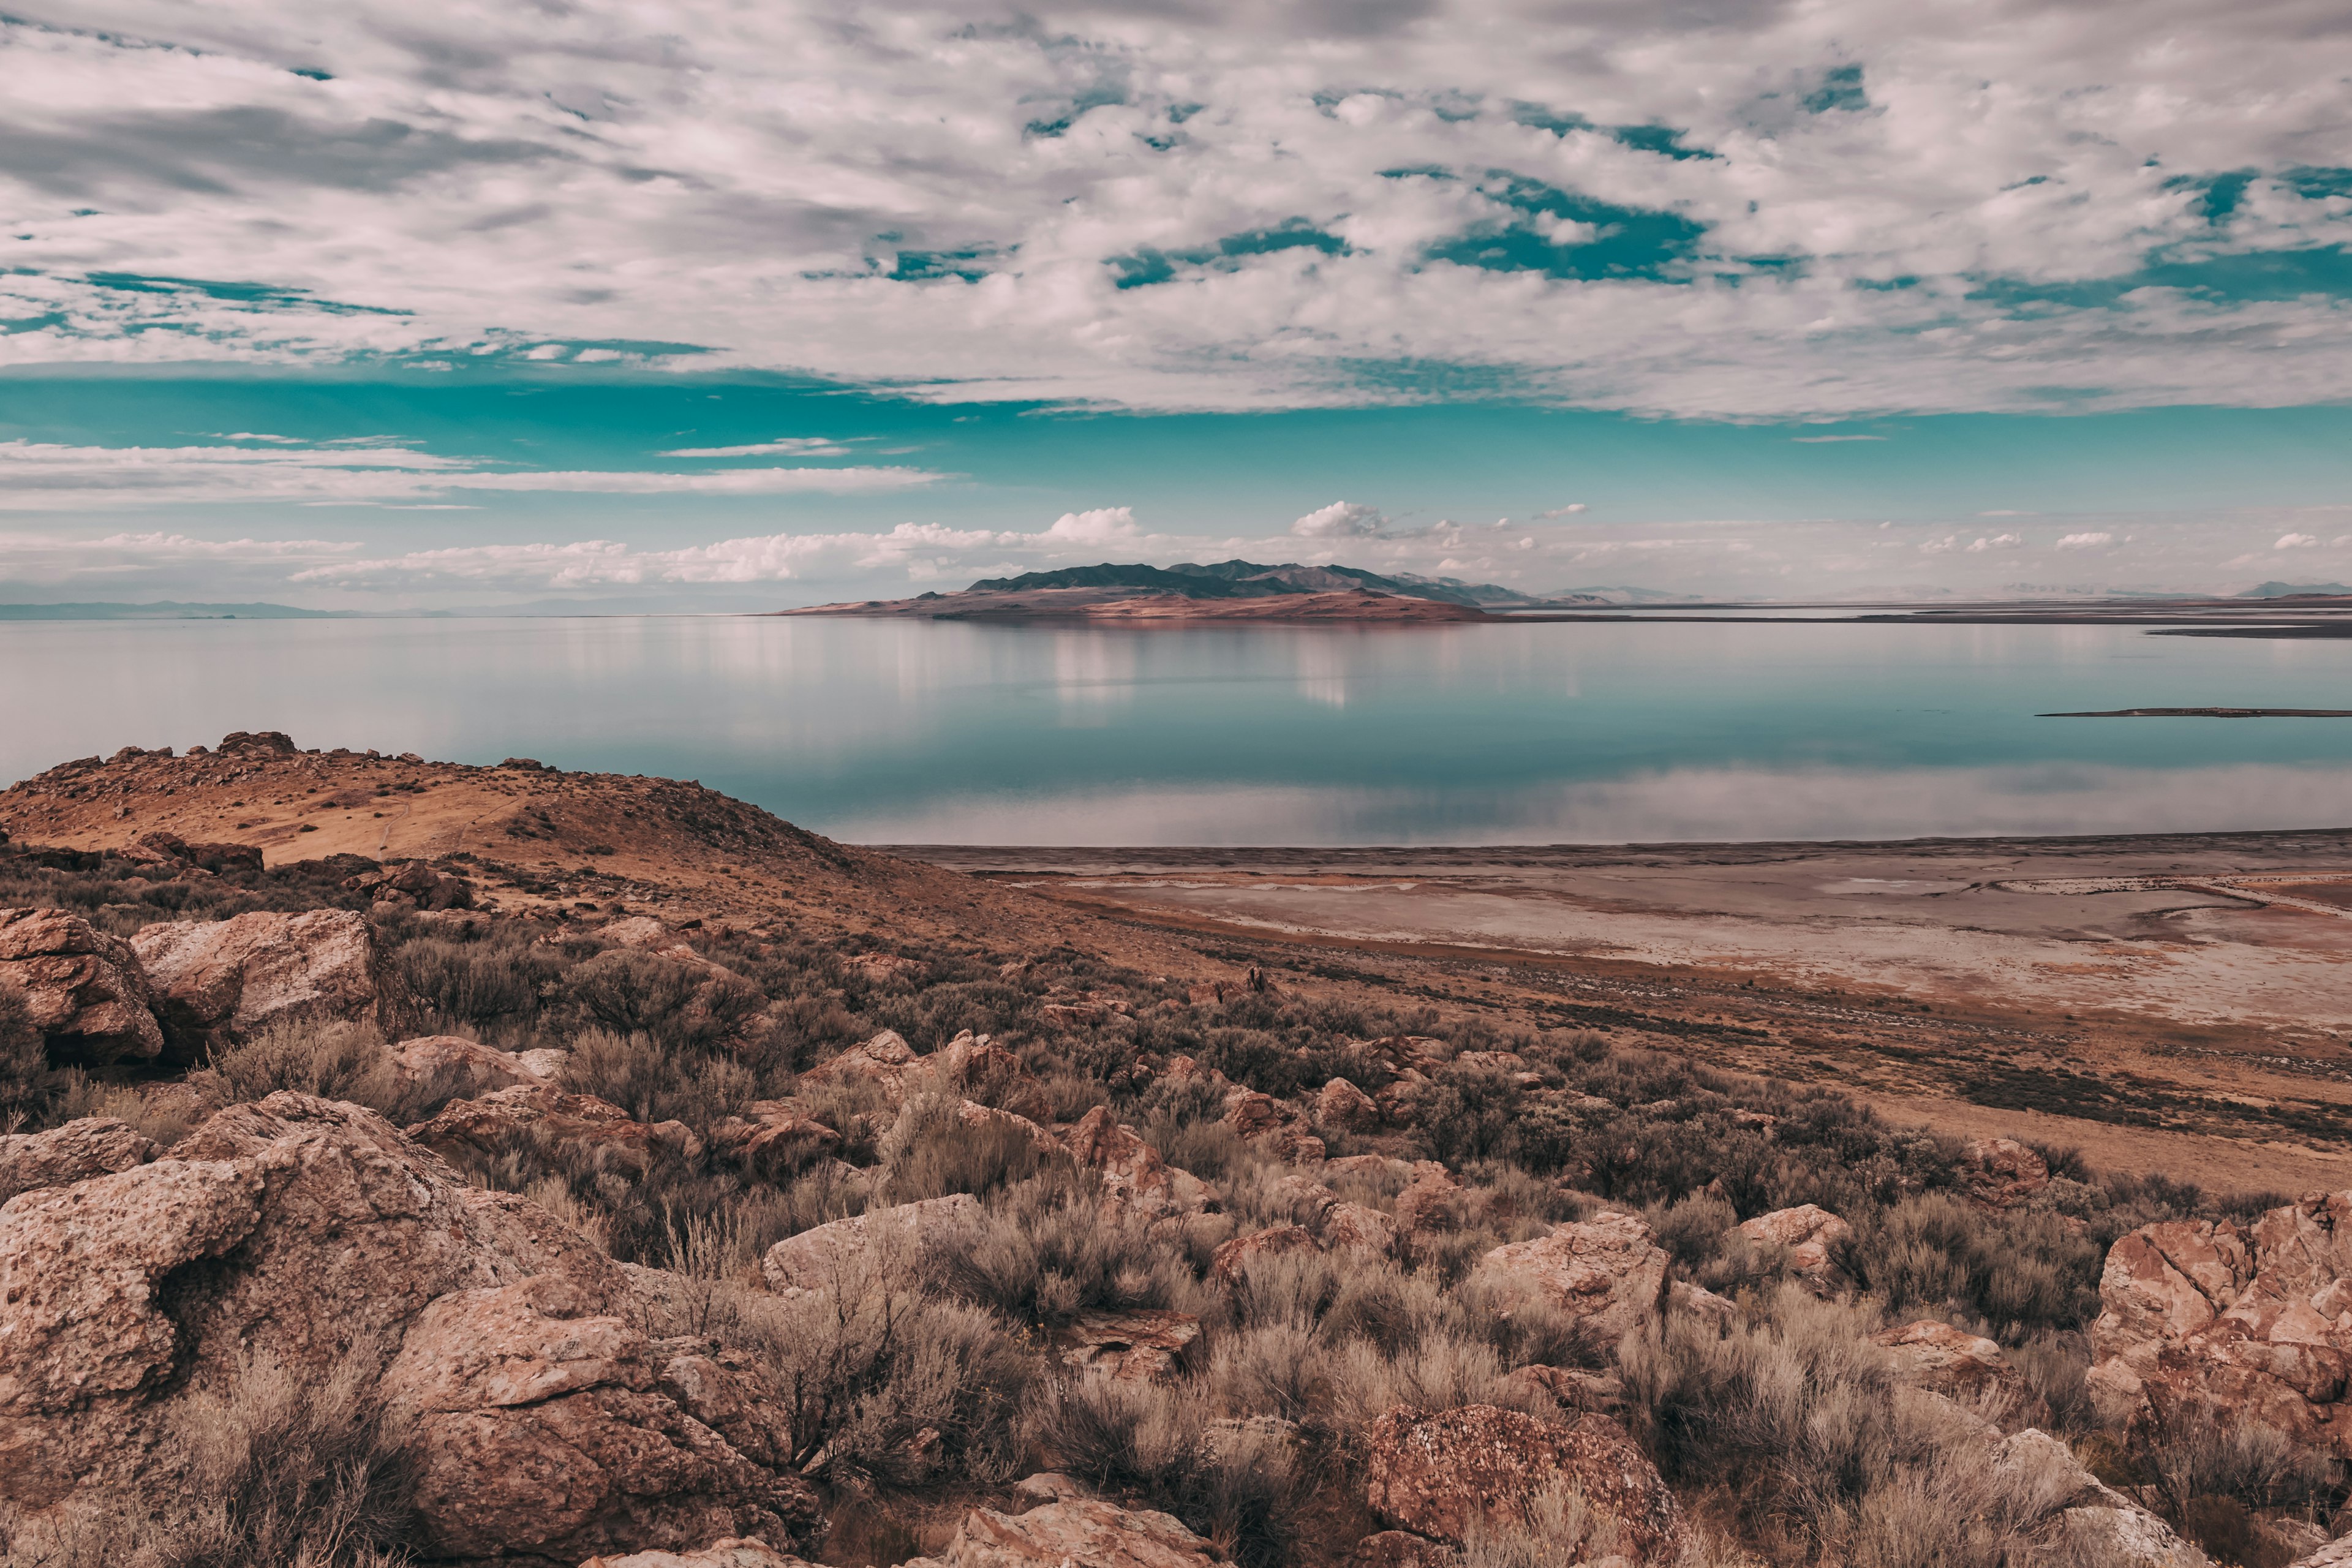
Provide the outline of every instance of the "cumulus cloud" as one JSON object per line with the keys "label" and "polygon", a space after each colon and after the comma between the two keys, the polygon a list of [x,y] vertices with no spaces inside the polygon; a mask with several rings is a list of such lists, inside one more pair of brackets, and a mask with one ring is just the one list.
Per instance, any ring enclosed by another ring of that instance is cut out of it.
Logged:
{"label": "cumulus cloud", "polygon": [[2102,547],[2114,543],[2115,536],[2111,531],[2097,531],[2069,533],[2063,536],[2056,542],[2057,548],[2063,550],[2084,550]]}
{"label": "cumulus cloud", "polygon": [[1966,547],[1969,552],[1977,553],[2020,549],[2024,546],[2025,542],[2021,535],[2011,531],[1991,536],[1979,536]]}
{"label": "cumulus cloud", "polygon": [[2279,537],[2272,547],[2278,551],[2315,548],[2321,546],[2321,540],[2314,535],[2299,532],[2288,532]]}
{"label": "cumulus cloud", "polygon": [[1144,537],[1130,507],[1123,506],[1062,514],[1045,531],[1045,537],[1053,542],[1093,545],[1134,543]]}
{"label": "cumulus cloud", "polygon": [[1376,537],[1384,531],[1388,520],[1376,507],[1341,500],[1334,502],[1296,519],[1288,530],[1296,537],[1309,539],[1352,539]]}
{"label": "cumulus cloud", "polygon": [[313,446],[108,447],[18,441],[0,442],[0,510],[62,510],[205,503],[278,501],[309,504],[365,504],[442,495],[454,490],[629,494],[770,495],[896,490],[926,485],[942,477],[929,470],[900,467],[741,468],[686,473],[644,470],[528,470],[386,445],[331,443]]}
{"label": "cumulus cloud", "polygon": [[[188,7],[167,0],[26,0],[0,26],[12,58],[0,198],[11,247],[0,285],[0,364],[350,363],[399,375],[479,363],[813,374],[942,398],[1063,399],[1155,408],[1254,408],[1493,395],[1692,416],[1834,417],[1883,410],[2318,402],[2352,395],[2352,314],[2313,258],[2352,240],[2352,207],[2319,164],[2341,162],[2341,53],[2307,0],[2227,8],[2164,0],[2130,29],[2084,0],[1985,14],[1849,1],[1714,8],[1700,28],[1675,10],[1475,0],[1370,7],[917,2],[879,11],[835,0],[483,9],[429,0]],[[2233,259],[2256,258],[2273,280],[2232,292]]]}

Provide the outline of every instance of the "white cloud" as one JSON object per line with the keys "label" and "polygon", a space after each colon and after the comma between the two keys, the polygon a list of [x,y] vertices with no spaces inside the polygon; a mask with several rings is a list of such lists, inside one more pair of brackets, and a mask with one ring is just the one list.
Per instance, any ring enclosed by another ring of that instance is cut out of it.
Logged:
{"label": "white cloud", "polygon": [[1331,503],[1296,519],[1287,531],[1295,537],[1309,539],[1352,539],[1376,537],[1385,530],[1388,519],[1375,507],[1341,500]]}
{"label": "white cloud", "polygon": [[1063,514],[1045,531],[1045,537],[1054,542],[1093,545],[1108,544],[1127,544],[1139,542],[1143,536],[1129,507],[1124,506]]}
{"label": "white cloud", "polygon": [[675,449],[661,453],[664,457],[693,458],[719,458],[765,456],[785,456],[809,458],[850,456],[850,448],[829,438],[787,437],[766,442],[727,447]]}
{"label": "white cloud", "polygon": [[2322,542],[2316,536],[2300,532],[2288,532],[2279,537],[2272,547],[2275,550],[2282,551],[2319,547]]}
{"label": "white cloud", "polygon": [[[2257,300],[2133,282],[2148,258],[2310,251],[2352,240],[2352,203],[2299,185],[2290,168],[2341,161],[2341,50],[2316,0],[2226,8],[2161,0],[2130,29],[2082,0],[1999,13],[1844,0],[1712,9],[1699,27],[1673,9],[1444,0],[1393,6],[947,3],[581,4],[502,12],[434,0],[187,6],[173,0],[26,0],[1,26],[12,58],[0,195],[10,266],[0,277],[0,364],[361,363],[384,374],[507,358],[548,367],[688,365],[890,384],[917,395],[1240,408],[1445,395],[1464,368],[1506,395],[1684,415],[1835,417],[1883,410],[2315,402],[2352,397],[2352,315],[2322,286]],[[1833,62],[1857,64],[1869,111],[1808,112],[1804,96]],[[1468,265],[1456,241],[1516,228],[1549,268]],[[1713,157],[1674,160],[1616,141],[1608,126],[1670,125]],[[2198,182],[2239,168],[2258,171],[2225,226],[2209,221]],[[1591,226],[1546,212],[1538,185],[1594,204]],[[1643,254],[1664,212],[1701,232]],[[2080,283],[2113,284],[2114,302],[2074,303]],[[1515,104],[1563,116],[1543,130]]]}
{"label": "white cloud", "polygon": [[1979,536],[1966,547],[1969,552],[1979,553],[2022,548],[2025,542],[2021,535],[2011,531],[1991,536]]}
{"label": "white cloud", "polygon": [[1791,437],[1792,441],[1798,444],[1829,444],[1853,442],[1880,442],[1889,438],[1883,436],[1856,434],[1853,435],[1839,435],[1802,436]]}
{"label": "white cloud", "polygon": [[2057,548],[2063,550],[2081,550],[2099,548],[2113,543],[2115,537],[2109,531],[2074,532],[2063,535],[2057,542]]}
{"label": "white cloud", "polygon": [[237,447],[104,447],[16,441],[0,442],[0,510],[61,510],[231,502],[364,503],[441,495],[453,490],[632,494],[767,495],[896,490],[926,485],[942,477],[929,470],[900,467],[743,468],[686,473],[650,471],[521,470],[390,446]]}
{"label": "white cloud", "polygon": [[1583,513],[1589,510],[1587,503],[1576,502],[1548,510],[1538,514],[1539,519],[1549,520]]}

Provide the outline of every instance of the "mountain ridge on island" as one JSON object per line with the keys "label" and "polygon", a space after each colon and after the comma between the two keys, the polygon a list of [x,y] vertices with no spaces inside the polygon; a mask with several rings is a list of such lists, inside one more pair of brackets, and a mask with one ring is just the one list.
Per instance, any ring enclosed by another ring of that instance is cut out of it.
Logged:
{"label": "mountain ridge on island", "polygon": [[1171,623],[1200,620],[1427,623],[1486,620],[1496,610],[1606,604],[1600,595],[1577,594],[1542,599],[1494,584],[1405,574],[1389,575],[1349,566],[1252,563],[1238,558],[1208,564],[1186,563],[1171,566],[1108,563],[979,580],[959,593],[928,593],[908,599],[834,604],[777,613],[1015,622],[1045,619]]}

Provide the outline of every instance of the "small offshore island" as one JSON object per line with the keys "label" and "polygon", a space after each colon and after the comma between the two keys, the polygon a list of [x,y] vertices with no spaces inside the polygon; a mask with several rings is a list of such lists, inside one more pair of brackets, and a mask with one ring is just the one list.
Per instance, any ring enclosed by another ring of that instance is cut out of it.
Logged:
{"label": "small offshore island", "polygon": [[1234,559],[1208,565],[1184,563],[1170,567],[1109,563],[977,581],[961,593],[927,593],[910,599],[842,603],[786,611],[777,614],[1009,622],[1053,620],[1161,624],[1211,621],[1416,624],[1485,622],[1501,619],[1495,610],[1607,605],[1598,595],[1575,594],[1538,599],[1496,585],[1402,574],[1391,576],[1346,566],[1265,565]]}

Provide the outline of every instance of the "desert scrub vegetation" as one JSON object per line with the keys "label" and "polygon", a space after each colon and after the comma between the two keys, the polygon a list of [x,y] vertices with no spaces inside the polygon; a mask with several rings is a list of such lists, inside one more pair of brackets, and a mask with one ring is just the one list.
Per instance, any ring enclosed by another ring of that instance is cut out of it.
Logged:
{"label": "desert scrub vegetation", "polygon": [[410,1477],[400,1434],[388,1421],[374,1385],[382,1357],[372,1342],[361,1342],[324,1372],[303,1373],[265,1355],[247,1356],[215,1387],[197,1390],[186,1399],[162,1438],[164,1448],[176,1454],[176,1485],[152,1490],[142,1511],[95,1516],[55,1515],[32,1521],[0,1519],[0,1568],[405,1568],[411,1560],[413,1521],[406,1499]]}

